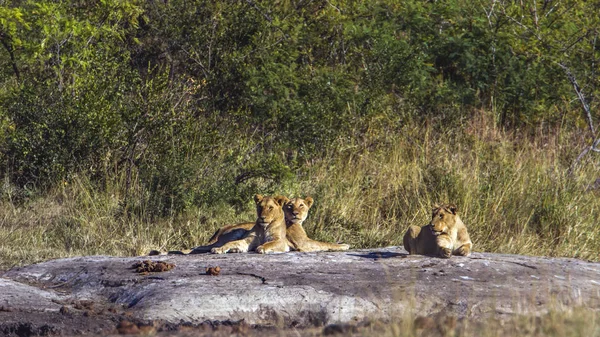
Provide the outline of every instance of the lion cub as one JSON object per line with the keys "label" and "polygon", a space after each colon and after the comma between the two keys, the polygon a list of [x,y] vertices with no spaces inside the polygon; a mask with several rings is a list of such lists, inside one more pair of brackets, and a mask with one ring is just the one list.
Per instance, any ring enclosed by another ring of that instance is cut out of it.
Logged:
{"label": "lion cub", "polygon": [[286,226],[282,207],[289,199],[283,196],[268,197],[257,194],[254,198],[257,208],[257,219],[253,227],[247,232],[243,238],[225,243],[223,246],[211,248],[211,252],[217,254],[241,252],[247,252],[253,250],[260,254],[279,252],[285,252],[289,251],[286,239]]}
{"label": "lion cub", "polygon": [[432,218],[431,223],[423,227],[415,226],[410,226],[405,235],[403,240],[404,248],[411,254],[436,255],[444,258],[448,258],[452,255],[469,256],[472,249],[472,243],[469,237],[466,227],[458,215],[456,206],[451,204],[444,205],[435,205],[432,214]]}
{"label": "lion cub", "polygon": [[[339,244],[316,241],[308,238],[306,232],[302,226],[308,215],[310,209],[314,202],[313,197],[306,197],[305,199],[299,198],[294,198],[285,202],[283,209],[287,228],[286,232],[287,244],[290,250],[305,252],[330,251],[335,251],[348,250],[350,245],[344,244]],[[212,251],[213,248],[220,247],[228,242],[241,239],[248,234],[250,230],[254,227],[255,223],[248,222],[238,224],[225,226],[216,231],[206,245],[197,247],[192,250],[190,254],[204,253]]]}
{"label": "lion cub", "polygon": [[285,216],[287,228],[287,233],[286,235],[289,247],[293,250],[302,252],[335,251],[348,250],[350,245],[322,242],[313,240],[308,237],[302,225],[308,215],[310,209],[314,202],[313,198],[307,196],[305,199],[297,198],[293,198],[286,202],[283,209]]}

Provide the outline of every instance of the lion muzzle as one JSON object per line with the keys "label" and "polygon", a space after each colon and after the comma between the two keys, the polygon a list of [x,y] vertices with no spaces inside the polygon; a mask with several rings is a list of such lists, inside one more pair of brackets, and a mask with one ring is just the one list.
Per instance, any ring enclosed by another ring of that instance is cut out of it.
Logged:
{"label": "lion muzzle", "polygon": [[290,223],[291,222],[295,224],[299,223],[303,220],[299,217],[292,217],[294,218],[290,219]]}
{"label": "lion muzzle", "polygon": [[445,232],[442,230],[438,230],[440,231],[436,230],[433,226],[430,226],[431,233],[435,236],[438,236]]}

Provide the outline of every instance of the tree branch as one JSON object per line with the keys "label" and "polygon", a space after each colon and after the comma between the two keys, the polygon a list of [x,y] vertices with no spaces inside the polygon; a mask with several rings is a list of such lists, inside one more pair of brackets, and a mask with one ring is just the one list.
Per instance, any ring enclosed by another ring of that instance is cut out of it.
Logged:
{"label": "tree branch", "polygon": [[20,73],[18,68],[16,62],[14,54],[14,50],[11,44],[6,41],[10,37],[6,34],[2,32],[0,32],[0,40],[2,44],[9,54],[10,57],[13,70],[17,79],[17,81],[20,81]]}
{"label": "tree branch", "polygon": [[589,106],[581,89],[577,82],[575,76],[571,73],[570,69],[561,62],[556,63],[565,71],[567,76],[573,87],[583,107],[585,115],[587,119],[589,129],[591,133],[592,138],[596,141],[596,134],[595,129],[593,125],[593,121],[590,110]]}
{"label": "tree branch", "polygon": [[569,170],[570,174],[573,170],[579,163],[586,154],[591,151],[596,152],[600,152],[600,149],[596,148],[600,145],[600,138],[597,137],[596,134],[591,113],[589,106],[581,89],[578,84],[577,80],[568,67],[561,62],[556,63],[564,70],[576,93],[583,107],[584,113],[587,120],[589,129],[593,140],[591,145],[583,150],[578,156],[574,162]]}

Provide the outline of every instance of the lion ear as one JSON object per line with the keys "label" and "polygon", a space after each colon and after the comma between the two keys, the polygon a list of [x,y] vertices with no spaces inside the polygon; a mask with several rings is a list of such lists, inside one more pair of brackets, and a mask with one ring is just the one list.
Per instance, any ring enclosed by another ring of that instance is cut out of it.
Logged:
{"label": "lion ear", "polygon": [[290,200],[287,197],[279,195],[278,195],[274,197],[275,201],[281,206],[282,206]]}
{"label": "lion ear", "polygon": [[448,206],[448,210],[453,214],[456,215],[456,214],[458,210],[457,211],[457,206],[453,204],[449,204]]}
{"label": "lion ear", "polygon": [[313,198],[309,196],[308,196],[304,199],[306,203],[309,208],[312,207],[312,206],[314,202]]}
{"label": "lion ear", "polygon": [[257,204],[261,202],[263,199],[264,198],[263,195],[259,194],[256,194],[254,197],[255,204],[256,202]]}

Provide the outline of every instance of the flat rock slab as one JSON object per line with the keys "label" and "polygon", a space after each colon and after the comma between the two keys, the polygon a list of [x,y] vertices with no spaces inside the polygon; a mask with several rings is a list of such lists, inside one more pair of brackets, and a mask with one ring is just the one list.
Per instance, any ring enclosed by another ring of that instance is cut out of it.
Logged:
{"label": "flat rock slab", "polygon": [[[534,257],[474,252],[470,257],[454,257],[447,259],[424,256],[408,255],[402,248],[388,247],[378,249],[341,252],[271,254],[177,255],[145,257],[127,257],[90,256],[54,260],[7,271],[0,275],[0,313],[17,313],[25,320],[34,313],[61,315],[99,308],[95,313],[96,321],[104,314],[123,310],[128,316],[139,320],[199,323],[206,321],[244,321],[250,324],[296,326],[314,326],[367,319],[392,319],[415,311],[421,315],[449,314],[477,318],[485,315],[540,314],[552,309],[557,310],[580,306],[598,310],[600,306],[600,264],[573,259]],[[139,274],[131,265],[144,260],[163,261],[176,264],[175,268],[166,272]],[[219,266],[221,272],[216,276],[206,274],[206,268]]]}

